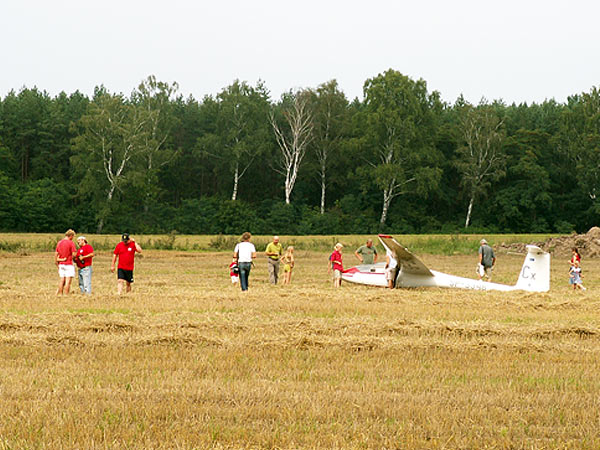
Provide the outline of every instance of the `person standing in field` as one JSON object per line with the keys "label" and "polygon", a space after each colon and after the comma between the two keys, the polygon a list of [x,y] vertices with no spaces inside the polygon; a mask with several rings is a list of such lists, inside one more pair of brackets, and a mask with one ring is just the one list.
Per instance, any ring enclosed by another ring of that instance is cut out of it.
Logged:
{"label": "person standing in field", "polygon": [[391,250],[387,249],[386,252],[386,257],[385,274],[388,285],[388,288],[393,289],[395,285],[395,278],[397,265],[397,261],[392,254]]}
{"label": "person standing in field", "polygon": [[118,258],[118,267],[117,276],[118,280],[117,289],[118,294],[121,295],[124,287],[127,293],[131,291],[131,284],[134,281],[133,276],[135,253],[141,253],[142,249],[128,233],[124,233],[122,236],[122,240],[116,247],[113,253],[113,257],[111,265],[111,272],[115,273],[115,265]]}
{"label": "person standing in field", "polygon": [[283,284],[286,285],[291,283],[291,277],[295,262],[294,257],[294,246],[288,246],[285,254],[281,259],[283,266],[284,277],[283,280]]}
{"label": "person standing in field", "polygon": [[75,270],[73,264],[73,258],[77,255],[77,250],[73,240],[75,233],[71,228],[65,234],[65,238],[59,241],[55,250],[55,264],[58,266],[59,282],[56,295],[65,294],[69,293],[72,281],[75,275]]}
{"label": "person standing in field", "polygon": [[570,284],[572,284],[574,289],[577,289],[578,285],[577,280],[582,289],[585,290],[583,286],[581,281],[582,275],[581,260],[581,256],[579,252],[577,247],[572,247],[572,256],[570,260],[569,279]]}
{"label": "person standing in field", "polygon": [[75,260],[78,267],[79,285],[81,293],[87,294],[91,294],[92,268],[92,259],[94,256],[94,251],[92,247],[84,236],[77,237],[77,242],[79,247]]}
{"label": "person standing in field", "polygon": [[576,260],[579,263],[581,263],[581,256],[579,252],[577,247],[572,247],[572,256],[570,262],[571,265],[573,265]]}
{"label": "person standing in field", "polygon": [[573,266],[575,262],[578,262],[581,267],[581,256],[579,252],[577,247],[572,247],[572,256],[570,260],[570,266]]}
{"label": "person standing in field", "polygon": [[374,264],[377,260],[378,255],[376,249],[373,245],[373,241],[369,238],[366,242],[366,244],[360,247],[355,251],[355,255],[358,260],[363,264],[369,265]]}
{"label": "person standing in field", "polygon": [[279,275],[279,271],[280,259],[283,253],[283,248],[279,241],[279,236],[274,236],[272,242],[267,245],[265,252],[267,259],[268,264],[269,280],[271,284],[277,284]]}
{"label": "person standing in field", "polygon": [[230,276],[232,284],[234,285],[239,282],[239,267],[235,259],[233,259],[229,266]]}
{"label": "person standing in field", "polygon": [[237,261],[239,269],[239,273],[240,285],[242,292],[247,292],[249,287],[249,275],[253,261],[256,257],[256,250],[254,244],[250,243],[251,233],[245,231],[241,238],[241,242],[235,246],[233,257],[235,261]]}
{"label": "person standing in field", "polygon": [[569,281],[572,286],[573,284],[573,289],[577,289],[586,290],[582,283],[581,274],[581,269],[578,261],[575,259],[569,270],[569,277],[570,277]]}
{"label": "person standing in field", "polygon": [[337,243],[334,247],[334,251],[332,253],[329,258],[329,262],[328,273],[331,273],[333,270],[333,286],[336,288],[341,287],[343,267],[342,254],[342,250],[343,246],[341,243]]}
{"label": "person standing in field", "polygon": [[480,281],[485,275],[488,279],[488,281],[492,281],[492,272],[496,262],[496,258],[493,250],[488,244],[487,239],[481,239],[480,243],[480,247],[478,251],[479,255],[478,269],[477,271]]}

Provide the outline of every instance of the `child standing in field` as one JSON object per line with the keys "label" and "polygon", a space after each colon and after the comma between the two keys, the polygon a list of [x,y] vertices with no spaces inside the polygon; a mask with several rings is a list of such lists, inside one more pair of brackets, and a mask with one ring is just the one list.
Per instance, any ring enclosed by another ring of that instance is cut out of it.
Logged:
{"label": "child standing in field", "polygon": [[569,271],[570,280],[570,284],[573,284],[573,289],[577,289],[586,290],[582,283],[581,276],[581,269],[579,265],[579,261],[575,259]]}
{"label": "child standing in field", "polygon": [[234,285],[239,282],[239,268],[237,263],[235,259],[234,258],[229,266],[230,275],[232,284]]}
{"label": "child standing in field", "polygon": [[283,264],[284,277],[283,282],[284,285],[291,283],[291,276],[295,261],[294,260],[294,246],[289,246],[281,260]]}
{"label": "child standing in field", "polygon": [[334,250],[330,256],[329,261],[329,266],[328,273],[331,273],[333,270],[333,286],[337,288],[337,287],[341,287],[343,267],[342,258],[342,250],[343,246],[341,243],[337,243],[334,248]]}

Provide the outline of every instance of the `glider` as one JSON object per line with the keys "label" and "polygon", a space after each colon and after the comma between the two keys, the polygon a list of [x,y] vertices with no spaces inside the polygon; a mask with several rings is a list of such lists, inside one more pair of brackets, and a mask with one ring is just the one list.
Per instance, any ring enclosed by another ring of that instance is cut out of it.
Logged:
{"label": "glider", "polygon": [[[456,288],[476,290],[493,290],[506,291],[521,290],[533,292],[548,292],[550,287],[550,255],[537,246],[527,245],[527,253],[516,284],[513,286],[450,275],[428,269],[420,260],[389,235],[379,235],[379,240],[384,247],[391,252],[398,263],[395,281],[395,287],[435,287]],[[342,279],[354,283],[377,286],[387,286],[385,274],[385,262],[368,265],[361,265],[350,268],[342,273]]]}

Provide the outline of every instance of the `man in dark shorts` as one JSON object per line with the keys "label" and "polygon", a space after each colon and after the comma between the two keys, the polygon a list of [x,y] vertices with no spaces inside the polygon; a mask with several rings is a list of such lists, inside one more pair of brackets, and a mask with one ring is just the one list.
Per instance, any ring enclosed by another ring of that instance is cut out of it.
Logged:
{"label": "man in dark shorts", "polygon": [[133,274],[135,253],[141,253],[142,249],[128,233],[124,233],[122,236],[122,241],[116,247],[114,251],[111,267],[111,272],[115,272],[115,264],[118,258],[118,268],[117,272],[118,276],[118,295],[122,294],[124,285],[126,288],[126,292],[131,292],[131,283],[133,283]]}

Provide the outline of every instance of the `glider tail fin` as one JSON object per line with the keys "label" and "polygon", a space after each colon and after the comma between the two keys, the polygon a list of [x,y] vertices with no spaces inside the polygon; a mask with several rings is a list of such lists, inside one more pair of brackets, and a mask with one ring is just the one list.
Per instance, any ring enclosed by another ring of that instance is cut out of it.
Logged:
{"label": "glider tail fin", "polygon": [[550,254],[538,247],[533,245],[527,245],[527,251],[528,251],[515,287],[526,291],[537,292],[545,292],[549,291],[550,285]]}

